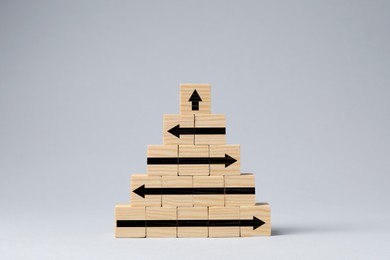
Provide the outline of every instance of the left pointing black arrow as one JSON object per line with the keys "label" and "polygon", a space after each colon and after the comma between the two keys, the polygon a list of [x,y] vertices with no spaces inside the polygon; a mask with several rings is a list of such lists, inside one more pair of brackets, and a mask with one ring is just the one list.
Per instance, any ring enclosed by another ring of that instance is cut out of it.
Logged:
{"label": "left pointing black arrow", "polygon": [[202,187],[182,188],[178,187],[174,188],[169,188],[165,187],[161,188],[147,188],[143,185],[132,191],[145,199],[145,195],[189,195],[194,194],[194,195],[229,194],[255,194],[255,188],[253,187]]}
{"label": "left pointing black arrow", "polygon": [[133,192],[142,197],[145,198],[145,195],[161,195],[161,188],[145,188],[145,185],[142,185],[133,191]]}
{"label": "left pointing black arrow", "polygon": [[225,135],[226,133],[226,128],[224,127],[207,127],[203,128],[185,127],[180,127],[180,124],[177,125],[168,130],[169,133],[179,138],[180,138],[181,135]]}
{"label": "left pointing black arrow", "polygon": [[185,164],[225,164],[225,168],[236,162],[237,160],[226,154],[225,153],[225,157],[178,157],[180,158],[174,157],[148,157],[147,160],[147,164],[149,165],[153,165],[158,164],[156,165]]}
{"label": "left pointing black arrow", "polygon": [[253,231],[266,223],[261,220],[254,216],[253,215],[253,219],[240,219],[224,220],[226,219],[220,220],[199,220],[195,219],[191,220],[117,220],[117,227],[176,227],[174,226],[181,227],[200,227],[204,226],[223,227],[242,226],[246,226],[253,227]]}
{"label": "left pointing black arrow", "polygon": [[189,102],[192,102],[192,110],[194,111],[198,111],[199,109],[199,102],[203,101],[202,100],[198,93],[195,89],[191,96],[189,100]]}

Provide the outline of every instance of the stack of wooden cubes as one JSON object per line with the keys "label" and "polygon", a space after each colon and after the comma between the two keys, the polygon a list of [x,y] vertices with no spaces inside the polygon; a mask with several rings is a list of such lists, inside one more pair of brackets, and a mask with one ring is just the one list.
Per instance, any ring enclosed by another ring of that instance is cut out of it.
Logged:
{"label": "stack of wooden cubes", "polygon": [[181,84],[180,89],[180,114],[164,115],[163,126],[163,145],[149,145],[147,153],[147,174],[135,174],[131,176],[131,205],[116,205],[115,210],[115,237],[240,237],[270,235],[271,231],[269,203],[255,203],[255,176],[251,174],[241,174],[240,167],[240,145],[226,145],[226,125],[225,114],[211,114],[211,90],[209,84]]}

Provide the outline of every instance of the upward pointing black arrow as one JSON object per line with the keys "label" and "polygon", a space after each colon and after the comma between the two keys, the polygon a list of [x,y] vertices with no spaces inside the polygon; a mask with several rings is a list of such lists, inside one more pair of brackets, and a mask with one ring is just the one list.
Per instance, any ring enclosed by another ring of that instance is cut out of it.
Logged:
{"label": "upward pointing black arrow", "polygon": [[203,101],[202,100],[198,93],[197,93],[196,89],[195,89],[191,96],[189,100],[189,102],[192,102],[192,110],[197,111],[199,110],[199,102]]}
{"label": "upward pointing black arrow", "polygon": [[253,231],[266,223],[261,220],[254,216],[253,215],[253,219],[236,219],[228,220],[222,219],[224,220],[201,220],[197,219],[187,220],[130,220],[117,220],[117,227],[177,227],[205,227],[203,226],[218,227],[246,226],[253,227]]}
{"label": "upward pointing black arrow", "polygon": [[226,128],[224,127],[213,127],[199,128],[191,127],[187,128],[183,127],[180,127],[180,124],[179,124],[168,130],[168,132],[177,137],[180,138],[180,135],[222,135],[226,134]]}

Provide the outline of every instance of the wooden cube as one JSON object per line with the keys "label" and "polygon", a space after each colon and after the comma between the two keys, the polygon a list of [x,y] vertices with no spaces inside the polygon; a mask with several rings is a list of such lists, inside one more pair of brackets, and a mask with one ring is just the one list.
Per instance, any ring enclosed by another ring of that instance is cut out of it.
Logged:
{"label": "wooden cube", "polygon": [[195,117],[195,129],[199,128],[198,132],[202,130],[203,134],[195,134],[195,145],[222,145],[226,144],[226,122],[225,115],[221,114],[208,114],[210,115],[196,114]]}
{"label": "wooden cube", "polygon": [[[259,236],[271,236],[271,226],[270,209],[270,205],[267,203],[256,203],[256,206],[240,206],[240,221],[243,223],[248,223],[249,225],[245,226],[241,225],[240,229],[242,237]],[[251,221],[253,222],[253,226],[249,226]]]}
{"label": "wooden cube", "polygon": [[210,157],[214,158],[214,157],[218,158],[225,157],[227,162],[224,164],[210,164],[210,175],[238,175],[241,173],[240,164],[240,145],[210,145]]}
{"label": "wooden cube", "polygon": [[[193,202],[195,207],[202,206],[224,206],[224,197],[225,197],[223,193],[215,194],[207,194],[206,191],[203,195],[201,190],[198,192],[196,192],[196,188],[218,188],[218,192],[224,189],[224,181],[223,176],[194,176],[193,179],[193,189],[194,187]],[[212,189],[211,192],[215,192]]]}
{"label": "wooden cube", "polygon": [[144,174],[133,174],[131,177],[131,181],[130,185],[131,189],[130,201],[132,206],[135,207],[156,206],[157,207],[161,206],[161,191],[159,195],[157,191],[161,189],[162,183],[161,176],[151,176]]}
{"label": "wooden cube", "polygon": [[178,175],[178,145],[148,145],[147,156],[148,156],[147,163],[147,175],[169,176]]}
{"label": "wooden cube", "polygon": [[210,84],[180,84],[180,114],[211,114],[211,88]]}
{"label": "wooden cube", "polygon": [[179,166],[178,175],[189,175],[193,176],[200,175],[209,175],[209,145],[179,145]]}
{"label": "wooden cube", "polygon": [[147,224],[146,231],[146,237],[177,237],[177,207],[146,207],[146,220]]}
{"label": "wooden cube", "polygon": [[[209,237],[240,237],[239,216],[239,207],[209,207]],[[223,224],[224,220],[229,224]]]}
{"label": "wooden cube", "polygon": [[195,121],[194,115],[176,115],[178,114],[171,115],[165,114],[163,121],[163,143],[166,145],[181,145],[185,144],[188,145],[193,145],[195,140],[194,139],[194,119]]}
{"label": "wooden cube", "polygon": [[[189,206],[193,206],[192,191],[192,176],[162,176],[162,203],[163,207]],[[163,192],[167,188],[179,188],[184,191],[189,193],[188,194],[168,195]]]}
{"label": "wooden cube", "polygon": [[208,227],[207,225],[203,226],[195,226],[197,227],[189,226],[185,226],[187,222],[184,220],[208,220],[208,208],[206,207],[178,207],[178,221],[177,236],[180,237],[208,237]]}
{"label": "wooden cube", "polygon": [[[224,176],[225,187],[225,191],[228,188],[233,188],[231,187],[238,188],[242,187],[245,188],[254,188],[255,186],[255,178],[253,174],[242,174],[240,175],[228,176]],[[251,206],[255,205],[255,200],[256,198],[254,193],[252,194],[225,194],[225,206]]]}
{"label": "wooden cube", "polygon": [[[146,215],[144,207],[135,207],[128,205],[116,205],[115,210],[115,220],[116,224],[115,229],[115,237],[119,238],[130,237],[136,238],[137,237],[146,237],[146,229],[145,225],[140,227],[138,222],[145,223]],[[137,224],[136,224],[131,221],[137,221]]]}

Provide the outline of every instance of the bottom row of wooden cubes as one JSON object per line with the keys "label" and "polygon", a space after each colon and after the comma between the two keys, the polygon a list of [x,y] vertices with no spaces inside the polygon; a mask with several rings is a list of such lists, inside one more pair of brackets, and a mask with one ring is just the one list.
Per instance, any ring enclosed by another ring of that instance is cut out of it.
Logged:
{"label": "bottom row of wooden cubes", "polygon": [[266,203],[259,203],[253,206],[227,207],[133,207],[130,205],[117,205],[115,209],[115,218],[116,222],[115,233],[115,237],[233,237],[268,236],[271,234],[270,211],[270,206]]}

